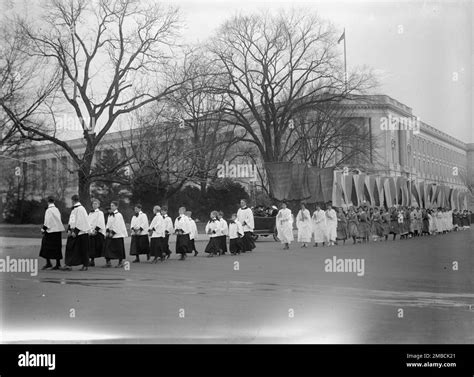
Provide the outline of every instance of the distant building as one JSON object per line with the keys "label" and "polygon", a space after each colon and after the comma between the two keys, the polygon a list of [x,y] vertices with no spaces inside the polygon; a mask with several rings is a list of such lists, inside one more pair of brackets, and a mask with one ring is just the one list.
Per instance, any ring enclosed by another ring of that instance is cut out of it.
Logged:
{"label": "distant building", "polygon": [[[370,173],[386,176],[404,176],[412,180],[443,185],[463,191],[468,191],[468,181],[472,184],[474,173],[474,143],[465,143],[419,120],[413,113],[411,108],[386,95],[362,96],[360,101],[352,102],[346,106],[351,107],[351,116],[357,119],[358,124],[362,124],[369,129],[374,141],[370,151],[370,162],[359,168]],[[3,204],[6,200],[7,192],[13,192],[21,180],[26,199],[38,199],[51,195],[68,200],[72,194],[77,193],[78,182],[76,167],[71,157],[59,147],[51,143],[41,143],[24,149],[17,157],[22,162],[0,157],[0,197]],[[95,160],[100,159],[104,149],[113,148],[120,154],[127,154],[129,146],[125,143],[131,132],[115,132],[105,136],[101,148],[96,152]],[[79,154],[86,148],[82,139],[68,140],[69,145]],[[247,179],[249,188],[255,178]],[[356,160],[350,165],[357,166]],[[20,176],[14,174],[20,171]]]}

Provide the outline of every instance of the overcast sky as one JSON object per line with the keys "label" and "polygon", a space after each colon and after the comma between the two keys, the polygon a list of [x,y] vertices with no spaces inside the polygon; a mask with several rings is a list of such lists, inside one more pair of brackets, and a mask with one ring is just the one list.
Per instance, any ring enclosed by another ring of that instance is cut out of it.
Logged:
{"label": "overcast sky", "polygon": [[[304,7],[331,21],[341,32],[346,28],[348,70],[356,66],[367,65],[373,68],[379,76],[380,86],[378,90],[379,94],[386,94],[409,106],[421,120],[465,142],[474,142],[474,124],[472,110],[474,106],[473,89],[474,35],[473,20],[474,12],[473,1],[379,1],[375,2],[361,1],[285,1],[281,0],[261,1],[239,0],[171,0],[166,2],[180,7],[186,25],[182,35],[188,43],[205,40],[227,18],[238,13],[254,12],[263,9],[284,9]],[[26,0],[16,0],[15,9]],[[0,0],[6,3],[14,0]]]}

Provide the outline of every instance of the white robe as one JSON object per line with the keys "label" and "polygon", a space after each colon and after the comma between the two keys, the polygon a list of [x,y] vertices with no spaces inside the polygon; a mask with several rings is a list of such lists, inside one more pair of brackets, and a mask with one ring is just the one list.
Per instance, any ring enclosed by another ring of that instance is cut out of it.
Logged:
{"label": "white robe", "polygon": [[154,218],[153,218],[148,230],[152,231],[151,238],[156,238],[165,237],[166,223],[164,219],[160,213],[157,213]]}
{"label": "white robe", "polygon": [[283,244],[290,243],[294,240],[293,231],[293,217],[290,209],[286,208],[280,210],[277,215],[276,219],[276,223],[277,227],[278,237]]}
{"label": "white robe", "polygon": [[236,239],[242,237],[244,233],[243,228],[241,223],[236,219],[234,222],[229,225],[229,239]]}
{"label": "white robe", "polygon": [[334,209],[330,209],[332,210],[327,210],[325,214],[326,215],[327,233],[327,237],[329,241],[336,241],[337,233],[337,215]]}
{"label": "white robe", "polygon": [[180,230],[182,230],[183,233],[180,234],[190,234],[191,230],[191,223],[189,218],[185,215],[180,215],[180,216],[176,218],[174,225],[175,231]]}
{"label": "white robe", "polygon": [[105,219],[104,215],[102,211],[98,209],[97,209],[88,214],[89,223],[91,227],[91,231],[97,230],[97,232],[103,234],[105,237],[105,230],[106,228],[105,223]]}
{"label": "white robe", "polygon": [[223,219],[219,219],[219,223],[220,225],[218,234],[221,236],[227,236],[229,233],[228,225],[226,221],[222,218]]}
{"label": "white robe", "polygon": [[116,210],[113,214],[108,216],[106,227],[107,230],[115,232],[115,233],[112,238],[124,238],[128,237],[128,235],[125,223],[122,214]]}
{"label": "white robe", "polygon": [[192,240],[196,238],[198,234],[197,226],[195,222],[192,218],[188,218],[190,219],[190,225],[191,229],[190,236],[190,240]]}
{"label": "white robe", "polygon": [[254,229],[254,218],[252,210],[250,208],[246,207],[245,209],[239,208],[238,212],[237,213],[237,218],[242,225],[244,230],[244,232],[253,231]]}
{"label": "white robe", "polygon": [[205,229],[206,234],[211,238],[219,237],[221,235],[220,232],[221,225],[218,219],[214,219],[216,220],[211,220],[206,224]]}
{"label": "white robe", "polygon": [[89,234],[91,227],[89,223],[88,216],[86,209],[79,203],[74,205],[74,206],[72,211],[70,215],[68,224],[71,230],[78,229],[78,235]]}
{"label": "white robe", "polygon": [[147,215],[141,211],[140,211],[137,217],[136,215],[132,216],[130,227],[132,232],[132,235],[147,235],[148,233],[149,224]]}
{"label": "white robe", "polygon": [[312,218],[313,225],[314,241],[315,243],[326,242],[327,240],[327,231],[326,216],[324,211],[322,210],[318,210],[320,211],[315,211]]}
{"label": "white robe", "polygon": [[[64,231],[65,229],[63,224],[62,223],[61,219],[61,215],[58,208],[53,204],[49,204],[47,209],[45,213],[44,224],[43,222],[44,226],[43,228],[47,233],[60,232]],[[46,228],[45,230],[44,228],[45,226]]]}
{"label": "white robe", "polygon": [[165,215],[163,216],[165,223],[165,232],[168,232],[168,234],[172,234],[174,231],[173,223],[171,218],[167,215]]}
{"label": "white robe", "polygon": [[311,217],[310,213],[308,209],[299,210],[296,221],[298,232],[298,242],[311,242],[312,236],[312,226]]}

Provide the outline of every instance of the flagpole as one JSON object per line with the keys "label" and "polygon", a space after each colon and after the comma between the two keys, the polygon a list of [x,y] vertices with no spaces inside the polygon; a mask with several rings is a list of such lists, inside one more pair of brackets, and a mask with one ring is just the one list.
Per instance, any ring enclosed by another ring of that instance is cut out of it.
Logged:
{"label": "flagpole", "polygon": [[345,27],[343,32],[344,36],[344,59],[345,77],[345,86],[347,92],[347,70],[346,53],[346,38]]}

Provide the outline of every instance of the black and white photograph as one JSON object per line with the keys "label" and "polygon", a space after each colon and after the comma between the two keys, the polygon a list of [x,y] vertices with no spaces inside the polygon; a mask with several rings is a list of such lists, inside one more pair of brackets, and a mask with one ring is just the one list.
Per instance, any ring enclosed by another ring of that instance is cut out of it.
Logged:
{"label": "black and white photograph", "polygon": [[[474,4],[472,0],[433,1],[221,0],[0,0],[0,344],[6,346],[37,345],[129,345],[260,345],[472,345],[474,341],[474,215],[474,109],[473,82]],[[454,375],[459,362],[453,352],[421,353],[404,352],[397,360],[410,375],[436,369],[443,375]],[[54,358],[41,360],[28,353],[19,355],[14,364],[26,373],[54,371]],[[101,360],[116,365],[117,358]],[[211,363],[211,353],[201,361]]]}

